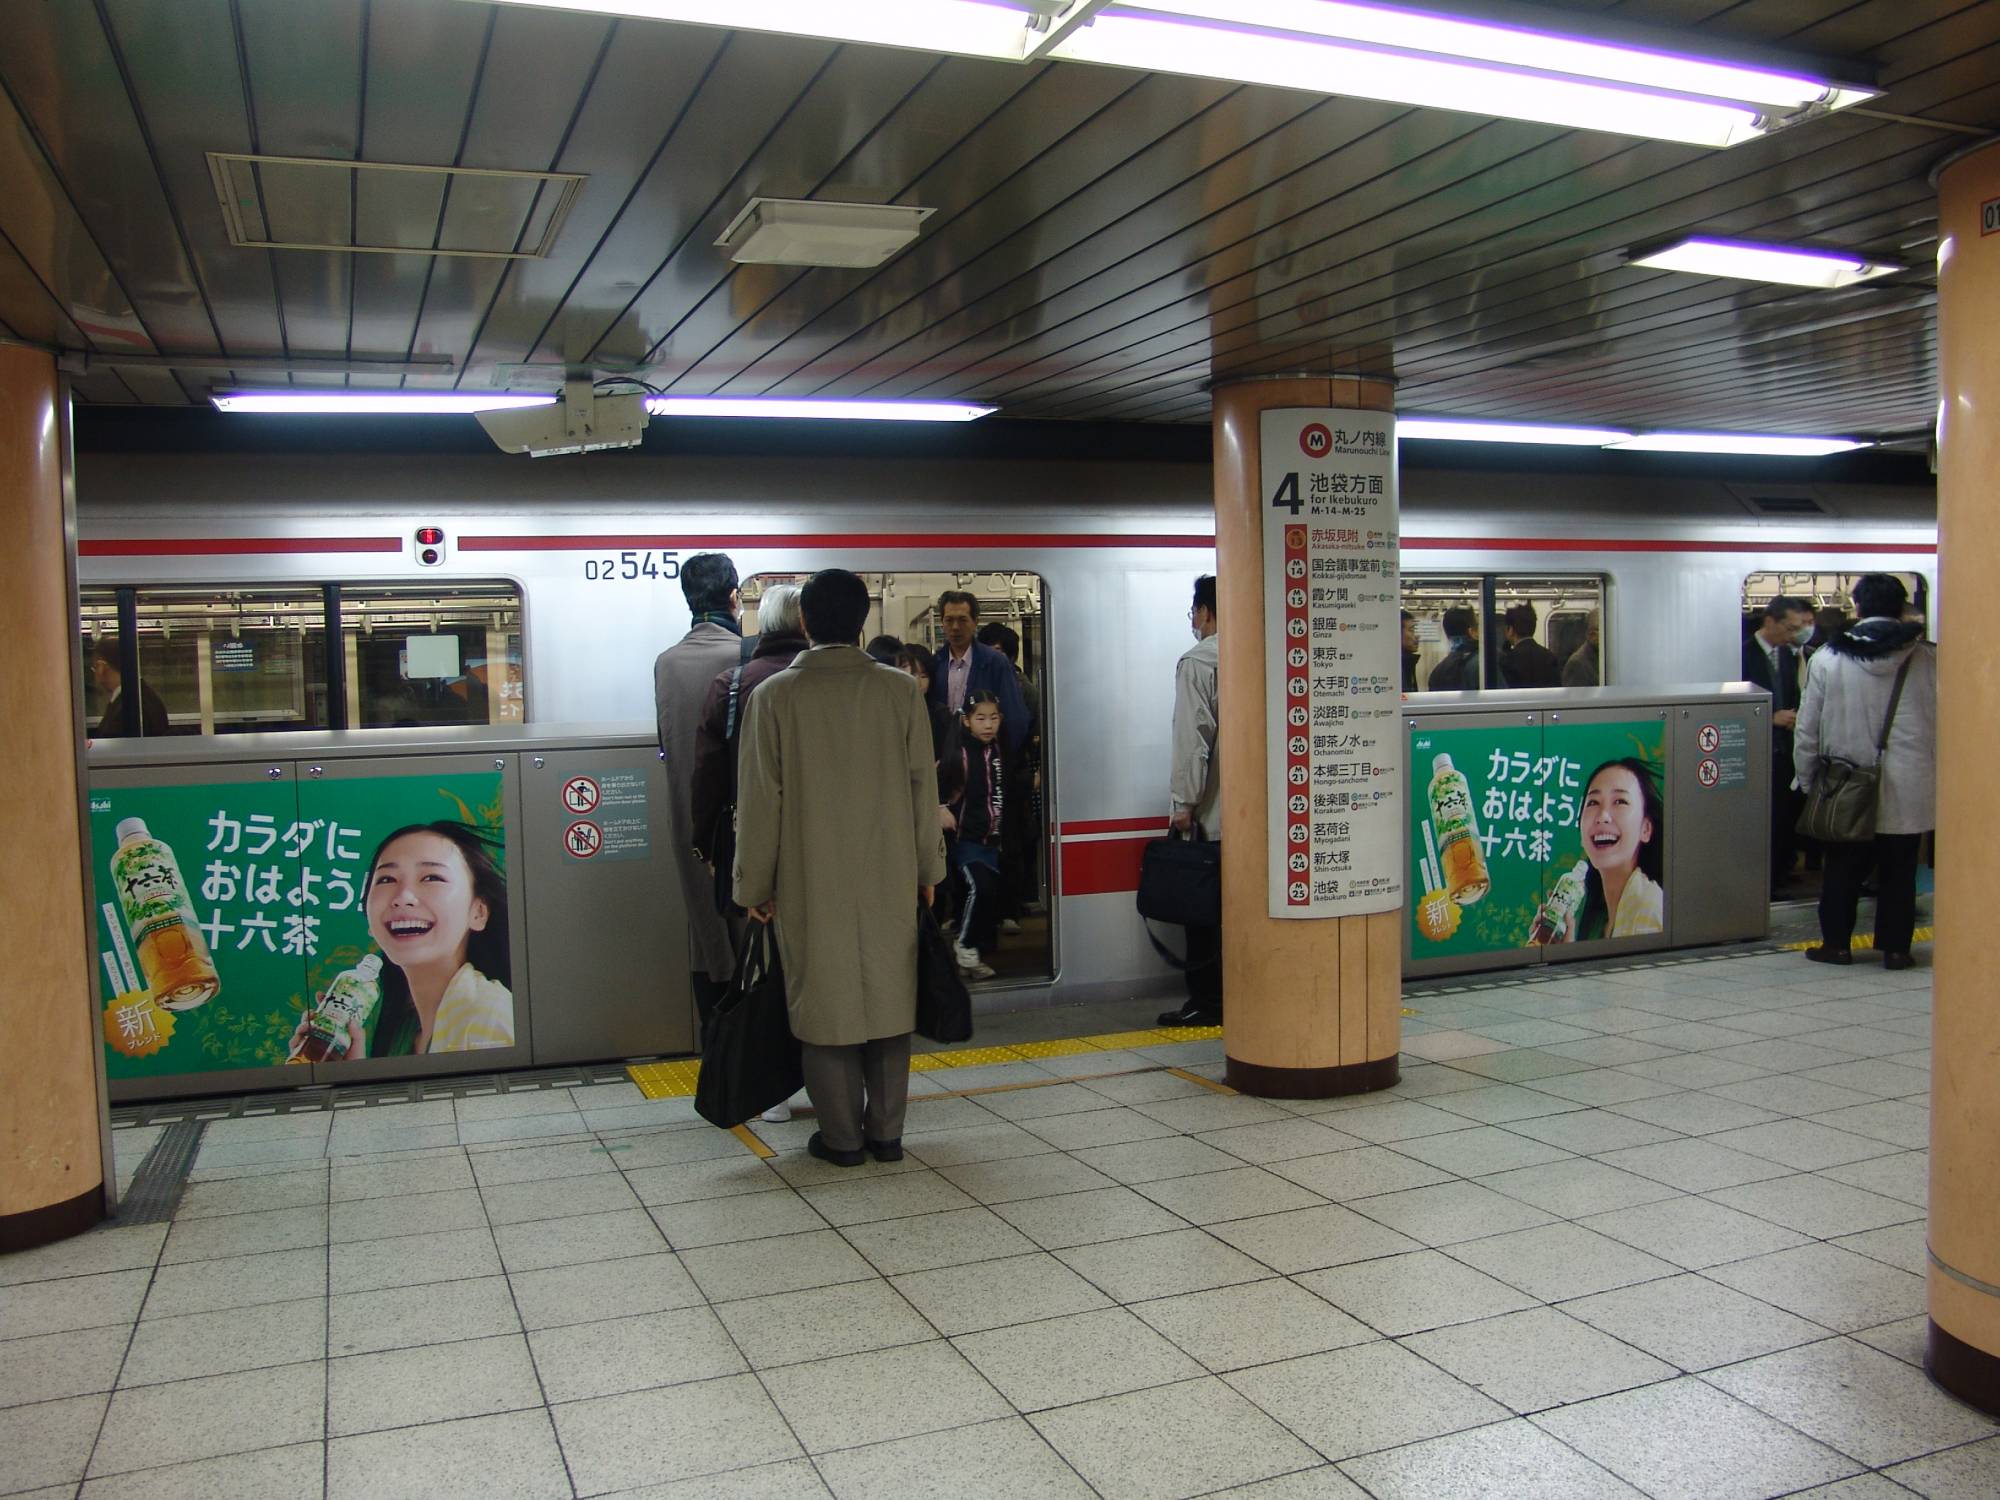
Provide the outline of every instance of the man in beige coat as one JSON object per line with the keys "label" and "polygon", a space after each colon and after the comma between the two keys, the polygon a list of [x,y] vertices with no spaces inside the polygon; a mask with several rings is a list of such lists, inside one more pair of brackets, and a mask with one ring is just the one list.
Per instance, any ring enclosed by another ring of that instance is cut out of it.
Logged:
{"label": "man in beige coat", "polygon": [[814,1155],[843,1166],[900,1159],[916,998],[916,913],[945,874],[928,710],[913,678],[873,661],[858,645],[870,605],[865,584],[852,573],[833,568],[809,579],[799,600],[811,649],[762,684],[748,705],[740,755],[734,898],[758,920],[775,920],[792,1030],[802,1044],[806,1087],[821,1125],[807,1145]]}

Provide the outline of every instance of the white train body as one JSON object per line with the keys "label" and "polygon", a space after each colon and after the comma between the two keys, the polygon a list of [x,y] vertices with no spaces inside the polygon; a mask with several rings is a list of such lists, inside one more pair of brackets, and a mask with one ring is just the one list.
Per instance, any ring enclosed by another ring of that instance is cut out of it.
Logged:
{"label": "white train body", "polygon": [[[864,572],[1037,576],[1045,586],[1047,806],[1052,846],[1055,994],[1084,999],[1164,977],[1133,912],[1129,871],[1164,817],[1174,661],[1190,640],[1185,619],[1192,578],[1215,568],[1209,470],[1190,464],[672,458],[618,454],[536,462],[497,457],[85,455],[78,466],[80,569],[84,586],[513,580],[522,594],[527,719],[545,723],[651,719],[651,661],[688,627],[681,591],[669,576],[647,576],[663,557],[726,550],[744,578],[841,566]],[[1782,485],[1406,469],[1403,479],[1404,574],[1601,579],[1605,682],[1625,687],[1738,678],[1745,578],[1761,572],[1822,579],[1880,569],[1921,577],[1936,622],[1935,497],[1927,487]],[[432,524],[445,530],[443,562],[423,567],[413,533]],[[1802,516],[1760,514],[1773,497],[1819,510]]]}

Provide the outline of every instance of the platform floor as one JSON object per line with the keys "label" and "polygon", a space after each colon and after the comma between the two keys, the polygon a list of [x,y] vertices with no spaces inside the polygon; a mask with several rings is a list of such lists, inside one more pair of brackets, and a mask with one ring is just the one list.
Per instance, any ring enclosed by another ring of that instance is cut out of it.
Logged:
{"label": "platform floor", "polygon": [[[48,1497],[522,1497],[1091,1496],[1155,1500],[1223,1493],[1263,1500],[1600,1500],[1990,1498],[2000,1493],[2000,1426],[1939,1392],[1921,1373],[1929,968],[1889,975],[1865,952],[1848,971],[1765,952],[1411,988],[1403,1083],[1385,1096],[1280,1106],[1220,1091],[1215,1040],[923,1072],[901,1164],[840,1172],[801,1153],[809,1122],[759,1128],[771,1158],[625,1081],[384,1104],[360,1093],[315,1110],[118,1130],[122,1176],[193,1144],[193,1168],[166,1222],[121,1225],[0,1262],[0,1493]],[[1032,1017],[995,1023],[984,1040],[1032,1041]],[[1042,1011],[1043,1036],[1098,1022]],[[1100,1030],[1143,1025],[1129,1005]]]}

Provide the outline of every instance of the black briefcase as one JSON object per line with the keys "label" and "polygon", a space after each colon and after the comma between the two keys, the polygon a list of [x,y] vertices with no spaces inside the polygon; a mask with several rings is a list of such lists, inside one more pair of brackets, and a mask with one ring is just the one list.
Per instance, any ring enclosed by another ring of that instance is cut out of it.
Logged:
{"label": "black briefcase", "polygon": [[933,1041],[950,1044],[969,1040],[973,1033],[972,1009],[969,993],[960,975],[949,941],[942,933],[931,910],[920,902],[917,913],[918,941],[916,1032]]}
{"label": "black briefcase", "polygon": [[1148,842],[1143,852],[1136,906],[1142,918],[1185,926],[1218,927],[1221,923],[1221,843],[1168,836]]}
{"label": "black briefcase", "polygon": [[783,974],[771,923],[752,921],[738,955],[736,972],[728,992],[707,1021],[694,1104],[699,1116],[720,1128],[731,1129],[794,1095],[804,1084],[800,1045],[790,1031]]}

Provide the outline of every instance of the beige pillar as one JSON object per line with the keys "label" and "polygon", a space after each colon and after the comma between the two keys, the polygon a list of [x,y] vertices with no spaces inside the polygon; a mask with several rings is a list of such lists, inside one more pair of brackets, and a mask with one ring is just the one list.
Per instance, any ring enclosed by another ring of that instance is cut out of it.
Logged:
{"label": "beige pillar", "polygon": [[1340,919],[1277,919],[1269,916],[1266,727],[1263,528],[1267,517],[1259,468],[1259,418],[1265,409],[1299,407],[1392,410],[1394,393],[1388,383],[1347,378],[1290,378],[1225,385],[1214,390],[1214,456],[1220,666],[1223,862],[1223,954],[1227,1080],[1243,1092],[1274,1097],[1325,1097],[1388,1087],[1396,1081],[1400,1042],[1401,936],[1399,912]]}
{"label": "beige pillar", "polygon": [[1993,673],[1979,617],[2000,551],[2000,506],[1995,505],[2000,463],[2000,141],[1957,158],[1940,173],[1939,325],[1941,378],[1939,449],[1939,557],[1941,602],[1949,617],[1939,634],[1938,807],[1963,813],[1937,840],[1936,948],[1929,1218],[1929,1370],[1947,1390],[1986,1410],[2000,1415],[2000,1068],[2000,1006],[1995,1006],[1990,959],[1979,936],[1992,916],[1991,892],[2000,876],[2000,844],[1978,832],[1977,822],[1992,806],[1993,743],[2000,738],[2000,678]]}
{"label": "beige pillar", "polygon": [[78,746],[77,639],[71,580],[71,541],[62,485],[63,400],[52,356],[31,349],[0,345],[0,494],[9,540],[0,557],[0,723],[6,726],[5,793],[0,802],[0,900],[11,934],[0,995],[0,1251],[22,1249],[75,1233],[100,1220],[105,1209],[98,1049],[86,933]]}

